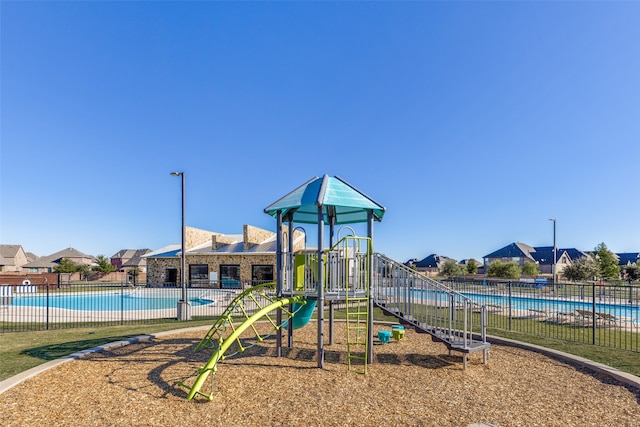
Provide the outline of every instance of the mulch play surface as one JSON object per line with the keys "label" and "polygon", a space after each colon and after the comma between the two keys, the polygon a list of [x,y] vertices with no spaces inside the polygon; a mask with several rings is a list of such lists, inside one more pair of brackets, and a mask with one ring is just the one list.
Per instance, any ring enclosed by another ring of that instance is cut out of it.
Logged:
{"label": "mulch play surface", "polygon": [[[175,384],[195,374],[210,356],[211,350],[193,351],[207,330],[191,330],[158,337],[149,342],[132,344],[69,362],[31,378],[0,395],[0,426],[193,426],[208,425],[233,426],[467,426],[478,422],[500,426],[640,426],[640,391],[630,389],[612,380],[533,352],[513,347],[493,345],[488,365],[482,365],[482,354],[471,354],[467,370],[462,371],[461,355],[449,356],[443,344],[433,343],[429,336],[407,329],[404,339],[374,346],[375,360],[365,375],[348,372],[346,356],[346,334],[343,322],[335,325],[335,345],[325,345],[325,369],[318,369],[316,359],[316,326],[314,322],[295,332],[293,349],[284,349],[284,357],[275,357],[275,340],[270,338],[235,356],[222,361],[214,378],[212,402],[200,397],[190,401],[185,400],[187,390]],[[211,385],[208,381],[201,391],[211,392]],[[376,330],[389,326],[376,324]]]}

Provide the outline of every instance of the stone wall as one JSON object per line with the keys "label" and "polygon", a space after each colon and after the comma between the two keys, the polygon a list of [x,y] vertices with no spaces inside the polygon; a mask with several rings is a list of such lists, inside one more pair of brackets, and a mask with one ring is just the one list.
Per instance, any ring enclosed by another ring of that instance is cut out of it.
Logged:
{"label": "stone wall", "polygon": [[185,229],[185,246],[187,250],[204,243],[211,241],[213,235],[218,235],[221,233],[218,233],[186,226]]}
{"label": "stone wall", "polygon": [[[250,282],[252,279],[252,265],[272,265],[275,275],[275,253],[272,254],[231,254],[187,255],[186,259],[187,277],[189,273],[189,266],[196,264],[207,264],[209,272],[217,272],[220,279],[220,265],[240,265],[240,280],[244,282]],[[147,273],[147,281],[150,285],[155,286],[162,285],[166,280],[166,276],[163,277],[167,269],[173,268],[178,272],[177,277],[179,282],[181,277],[181,262],[180,258],[149,258],[147,261],[148,272]]]}
{"label": "stone wall", "polygon": [[243,235],[244,249],[245,251],[273,237],[276,233],[266,230],[245,224],[243,227]]}
{"label": "stone wall", "polygon": [[177,277],[179,282],[181,276],[180,272],[181,266],[181,258],[147,258],[147,283],[154,286],[161,285],[166,281],[166,277],[164,277],[167,269],[172,268],[177,269],[178,273]]}
{"label": "stone wall", "polygon": [[236,242],[236,238],[231,236],[219,234],[214,234],[211,238],[212,246],[210,247],[214,250],[215,250],[222,246]]}

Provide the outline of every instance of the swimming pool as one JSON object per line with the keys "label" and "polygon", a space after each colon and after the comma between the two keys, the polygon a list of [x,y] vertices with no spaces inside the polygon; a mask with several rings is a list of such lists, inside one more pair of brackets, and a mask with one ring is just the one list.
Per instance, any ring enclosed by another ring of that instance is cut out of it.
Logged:
{"label": "swimming pool", "polygon": [[[593,308],[593,302],[586,300],[569,300],[546,298],[529,298],[517,296],[510,297],[505,295],[492,295],[464,292],[463,295],[467,296],[475,302],[479,304],[489,304],[502,307],[508,307],[511,301],[511,308],[515,310],[528,310],[532,309],[541,310],[548,310],[558,312],[570,312],[574,310],[580,310],[591,311]],[[640,311],[638,305],[623,304],[596,302],[594,311],[609,314],[616,316],[623,312],[628,316],[638,319]]]}
{"label": "swimming pool", "polygon": [[[174,309],[181,294],[174,292],[169,293],[151,292],[135,292],[123,293],[119,292],[99,293],[76,293],[48,295],[44,294],[14,296],[13,301],[13,306],[32,307],[44,307],[83,311],[123,311],[169,309]],[[213,294],[199,295],[189,295],[189,301],[193,307],[214,304]]]}
{"label": "swimming pool", "polygon": [[[481,305],[486,305],[513,311],[526,312],[533,310],[563,313],[572,313],[577,310],[593,311],[594,307],[590,298],[581,299],[577,297],[565,299],[559,298],[543,298],[489,294],[469,292],[461,292],[461,294],[469,298],[475,303]],[[640,308],[637,302],[633,304],[626,304],[620,300],[615,301],[596,301],[595,308],[595,313],[605,313],[617,317],[624,317],[637,323],[640,322]],[[433,304],[438,305],[447,303],[447,293],[442,291],[414,289],[410,295],[412,302],[420,304]],[[394,290],[389,290],[387,294],[392,295]]]}

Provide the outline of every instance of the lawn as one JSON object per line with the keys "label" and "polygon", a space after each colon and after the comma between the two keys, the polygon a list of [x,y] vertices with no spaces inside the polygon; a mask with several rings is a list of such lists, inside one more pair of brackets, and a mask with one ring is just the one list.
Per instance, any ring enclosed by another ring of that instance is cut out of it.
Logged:
{"label": "lawn", "polygon": [[[0,380],[6,379],[21,372],[51,360],[69,355],[75,352],[105,344],[111,342],[146,334],[151,334],[186,327],[212,325],[214,320],[193,320],[187,323],[172,321],[147,325],[101,327],[82,328],[0,334]],[[637,352],[603,347],[577,342],[572,342],[532,335],[528,333],[509,331],[502,329],[489,329],[488,334],[538,345],[572,354],[610,366],[640,377],[639,356]],[[377,308],[374,313],[375,321],[397,321],[394,317],[386,316]],[[559,329],[559,337],[573,332],[568,329],[564,332]],[[344,318],[343,311],[336,311],[336,318]]]}

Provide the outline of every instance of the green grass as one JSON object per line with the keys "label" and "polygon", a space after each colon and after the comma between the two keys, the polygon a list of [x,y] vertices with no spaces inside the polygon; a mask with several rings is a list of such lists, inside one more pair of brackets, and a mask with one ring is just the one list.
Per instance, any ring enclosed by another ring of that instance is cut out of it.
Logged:
{"label": "green grass", "polygon": [[639,353],[630,351],[591,345],[577,342],[572,342],[549,338],[533,336],[526,334],[501,330],[491,330],[488,333],[497,337],[505,338],[536,345],[563,352],[604,364],[636,376],[640,376],[640,372]]}
{"label": "green grass", "polygon": [[[66,356],[75,352],[112,342],[140,335],[149,334],[186,327],[213,325],[213,319],[196,320],[186,323],[171,321],[146,325],[138,325],[82,328],[0,334],[0,381],[51,360]],[[577,342],[572,342],[538,336],[526,333],[495,328],[489,329],[487,334],[542,346],[575,355],[607,365],[640,377],[640,365],[637,352],[603,347]],[[574,337],[577,333],[586,334],[589,328],[578,328],[565,325],[542,325],[557,328],[558,337]],[[528,331],[540,326],[541,322],[529,319],[513,319],[517,324],[517,329]],[[397,318],[385,315],[380,309],[375,309],[373,318],[377,321],[397,322]],[[623,338],[623,332],[610,330],[607,333],[619,333],[618,339],[638,339],[637,334]],[[344,310],[336,310],[335,319],[344,319]],[[327,313],[324,320],[328,319]]]}
{"label": "green grass", "polygon": [[79,351],[108,343],[146,334],[150,334],[185,327],[190,327],[213,324],[211,320],[180,323],[173,321],[159,324],[145,325],[81,328],[28,332],[20,332],[0,334],[0,381],[51,360],[69,355]]}

